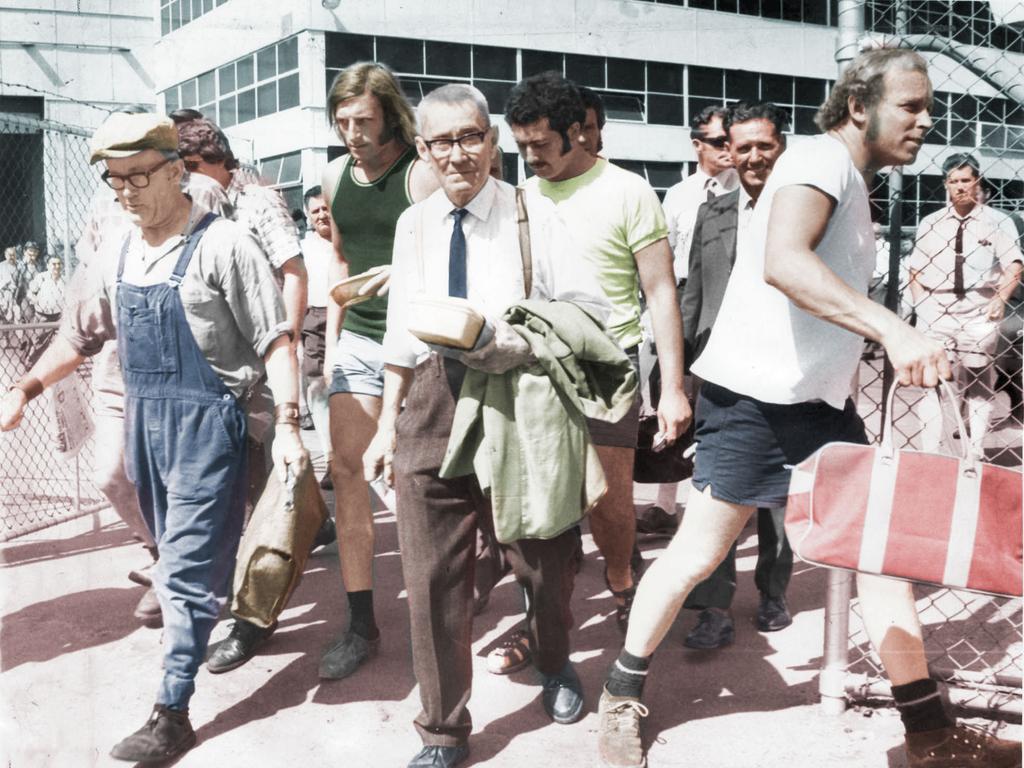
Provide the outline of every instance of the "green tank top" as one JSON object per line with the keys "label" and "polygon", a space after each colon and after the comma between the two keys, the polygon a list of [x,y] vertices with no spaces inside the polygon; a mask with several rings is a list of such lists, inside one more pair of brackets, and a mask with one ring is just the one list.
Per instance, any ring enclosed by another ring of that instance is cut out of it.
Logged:
{"label": "green tank top", "polygon": [[[413,162],[417,155],[414,148],[409,148],[385,173],[371,183],[360,183],[354,176],[354,163],[348,162],[342,172],[332,198],[332,217],[342,234],[344,254],[349,263],[349,275],[354,276],[374,267],[391,263],[394,237],[397,221],[402,212],[411,205],[408,177]],[[386,326],[387,296],[377,297],[346,309],[342,328],[382,343]]]}

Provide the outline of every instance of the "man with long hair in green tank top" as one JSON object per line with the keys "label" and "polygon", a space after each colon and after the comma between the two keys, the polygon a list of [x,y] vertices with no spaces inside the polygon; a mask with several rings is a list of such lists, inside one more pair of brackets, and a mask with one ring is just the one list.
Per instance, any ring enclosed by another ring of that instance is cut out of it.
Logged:
{"label": "man with long hair in green tank top", "polygon": [[331,437],[333,453],[330,469],[335,489],[335,506],[342,577],[348,598],[350,616],[347,629],[326,651],[319,666],[320,678],[338,679],[346,677],[375,653],[379,642],[372,601],[373,521],[367,482],[363,479],[362,457],[377,429],[383,389],[383,358],[381,347],[386,324],[387,288],[396,222],[403,210],[437,190],[438,184],[430,169],[419,160],[414,147],[415,123],[412,111],[391,71],[382,64],[363,62],[351,65],[336,76],[327,98],[327,116],[349,153],[329,164],[322,183],[324,198],[332,212],[334,257],[329,267],[329,284],[370,270],[377,275],[363,290],[373,298],[343,310],[337,303],[329,301],[326,330],[325,376],[329,389]]}

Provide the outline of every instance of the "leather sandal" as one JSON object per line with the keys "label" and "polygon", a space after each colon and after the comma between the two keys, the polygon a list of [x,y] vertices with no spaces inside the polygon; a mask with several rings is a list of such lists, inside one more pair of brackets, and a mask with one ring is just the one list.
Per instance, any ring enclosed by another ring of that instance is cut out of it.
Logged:
{"label": "leather sandal", "polygon": [[616,601],[616,606],[615,617],[618,628],[624,635],[627,629],[629,618],[633,601],[635,597],[637,585],[639,581],[639,575],[636,569],[631,569],[631,573],[633,580],[633,586],[622,590],[615,590],[611,585],[608,579],[606,568],[604,572],[604,580],[606,587]]}
{"label": "leather sandal", "polygon": [[529,630],[521,629],[515,631],[504,641],[490,652],[487,656],[487,668],[490,673],[498,675],[507,675],[522,669],[532,662],[531,640]]}

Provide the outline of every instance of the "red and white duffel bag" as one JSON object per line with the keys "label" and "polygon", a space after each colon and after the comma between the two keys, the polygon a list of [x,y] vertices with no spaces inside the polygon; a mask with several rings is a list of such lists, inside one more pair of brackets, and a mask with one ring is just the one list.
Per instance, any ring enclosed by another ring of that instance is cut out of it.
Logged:
{"label": "red and white duffel bag", "polygon": [[[809,563],[999,595],[1022,596],[1022,472],[985,463],[971,453],[959,409],[953,407],[962,438],[962,456],[956,457],[893,448],[892,423],[895,383],[889,393],[881,446],[829,443],[793,469],[785,520],[786,533],[795,554]],[[941,390],[956,404],[950,385],[943,382]]]}

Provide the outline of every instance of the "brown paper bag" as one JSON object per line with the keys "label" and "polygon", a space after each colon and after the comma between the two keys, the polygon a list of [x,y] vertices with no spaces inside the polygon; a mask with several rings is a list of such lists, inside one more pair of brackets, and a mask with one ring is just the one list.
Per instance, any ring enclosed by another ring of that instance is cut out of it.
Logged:
{"label": "brown paper bag", "polygon": [[265,489],[256,506],[240,544],[234,577],[234,594],[231,609],[235,616],[264,628],[269,628],[283,609],[300,580],[314,538],[327,516],[328,512],[309,462],[304,462],[297,476],[289,472],[289,483],[282,484],[276,471],[272,471]]}

